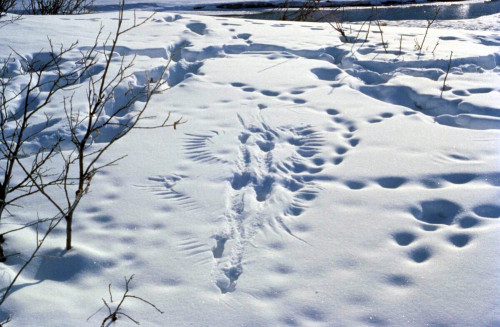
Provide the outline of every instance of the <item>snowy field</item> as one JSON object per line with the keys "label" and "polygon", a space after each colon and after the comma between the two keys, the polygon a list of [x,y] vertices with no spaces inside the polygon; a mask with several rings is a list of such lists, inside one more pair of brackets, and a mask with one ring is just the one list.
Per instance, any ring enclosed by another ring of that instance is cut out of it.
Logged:
{"label": "snowy field", "polygon": [[[161,12],[145,24],[123,35],[114,54],[116,63],[136,57],[133,75],[124,80],[130,88],[142,86],[171,60],[165,77],[171,89],[152,98],[147,111],[149,125],[161,123],[171,111],[171,122],[181,117],[188,121],[174,129],[136,129],[111,147],[103,161],[129,155],[95,177],[74,218],[73,249],[64,252],[64,222],[51,234],[37,258],[27,268],[0,309],[1,319],[13,318],[6,326],[100,326],[107,313],[102,298],[115,307],[125,287],[123,277],[135,275],[130,292],[155,304],[163,313],[138,300],[126,299],[122,311],[146,326],[500,326],[500,14],[459,21],[437,21],[429,30],[422,51],[415,50],[415,43],[424,40],[426,21],[405,21],[344,25],[350,44],[327,23],[265,21]],[[81,54],[92,45],[102,23],[104,30],[101,41],[116,28],[116,11],[76,16],[28,16],[0,28],[0,61],[7,62],[14,89],[26,83],[23,67],[13,50],[29,60],[48,50],[48,36],[56,47],[78,41],[64,67],[72,68]],[[35,196],[11,209],[13,217],[2,218],[2,232],[51,215],[54,209],[42,196]],[[60,94],[45,108],[52,122],[35,143],[67,133],[62,98],[75,91],[74,106],[84,105],[87,80],[82,80],[79,89]],[[36,243],[36,227],[10,234],[3,246],[6,253],[28,256]],[[0,268],[3,291],[24,262],[13,255]],[[134,326],[133,322],[123,316],[111,326]],[[132,24],[133,12],[125,12],[124,27]],[[119,102],[124,90],[118,89],[109,107]],[[112,283],[113,303],[109,302],[108,283]],[[140,11],[136,18],[146,18],[151,13]],[[385,52],[380,34],[388,45]]]}

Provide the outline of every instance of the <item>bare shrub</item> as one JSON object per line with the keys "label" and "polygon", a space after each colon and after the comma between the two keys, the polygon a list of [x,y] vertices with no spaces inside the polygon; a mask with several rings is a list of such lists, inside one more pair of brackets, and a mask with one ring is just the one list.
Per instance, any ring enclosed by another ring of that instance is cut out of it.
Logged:
{"label": "bare shrub", "polygon": [[[273,11],[278,15],[278,20],[299,21],[323,21],[337,14],[337,10],[332,8],[328,0],[324,1],[322,0],[308,0],[299,6],[293,6],[293,2],[289,0],[285,0],[276,7]],[[327,7],[330,11],[326,11]]]}
{"label": "bare shrub", "polygon": [[[56,180],[46,180],[54,173],[45,167],[47,162],[59,152],[59,146],[61,139],[58,135],[48,131],[52,124],[51,118],[45,110],[56,94],[60,91],[75,85],[86,72],[89,67],[84,65],[80,65],[69,71],[62,71],[61,64],[65,55],[76,47],[76,42],[67,48],[61,47],[57,50],[49,39],[50,48],[49,52],[41,52],[29,59],[19,54],[15,57],[8,57],[0,68],[0,220],[1,224],[6,213],[9,213],[9,207],[16,205],[17,201],[35,194],[39,191],[32,179],[39,180],[40,186],[44,188],[60,183]],[[5,261],[6,257],[0,244],[0,261]],[[4,242],[4,236],[12,231],[3,231],[0,235],[0,243]],[[44,142],[38,142],[38,138],[43,138]]]}
{"label": "bare shrub", "polygon": [[344,42],[348,43],[350,40],[346,34],[346,29],[343,24],[344,20],[344,11],[343,9],[339,18],[338,15],[337,15],[333,17],[333,22],[328,21],[328,23],[333,29],[339,33],[344,40],[343,42]]}
{"label": "bare shrub", "polygon": [[16,5],[16,1],[18,0],[0,0],[0,18],[11,9]]}
{"label": "bare shrub", "polygon": [[[0,67],[0,224],[2,228],[0,236],[0,262],[4,262],[10,256],[19,256],[24,262],[10,282],[3,290],[0,300],[0,306],[4,303],[20,275],[38,254],[48,236],[58,225],[64,217],[60,215],[44,219],[38,218],[34,222],[23,224],[20,227],[4,230],[6,217],[15,217],[12,208],[19,209],[17,202],[25,198],[33,196],[42,189],[46,189],[61,183],[60,174],[51,170],[48,164],[60,151],[61,137],[49,129],[55,123],[46,110],[57,94],[75,86],[88,71],[91,66],[84,63],[74,65],[74,69],[66,70],[61,67],[66,60],[65,56],[71,51],[76,49],[77,42],[66,48],[61,46],[57,49],[49,38],[49,51],[42,52],[26,57],[18,53],[5,59]],[[6,255],[2,244],[5,240],[5,235],[32,227],[36,228],[35,248],[25,257],[18,253]]]}
{"label": "bare shrub", "polygon": [[[124,58],[115,68],[116,49],[119,39],[123,34],[146,23],[153,15],[138,23],[134,17],[131,27],[123,28],[124,1],[121,1],[116,31],[101,44],[101,32],[97,35],[94,44],[76,60],[67,53],[76,49],[77,43],[56,49],[49,39],[50,50],[26,57],[18,53],[15,60],[9,56],[0,67],[0,227],[5,227],[2,218],[17,201],[37,194],[54,206],[56,213],[50,218],[41,218],[17,228],[2,232],[1,236],[27,228],[34,228],[36,233],[35,247],[28,255],[14,254],[24,261],[8,285],[4,287],[0,299],[0,306],[4,303],[22,272],[37,256],[46,240],[61,221],[66,220],[66,250],[71,249],[71,228],[74,214],[83,196],[88,192],[92,178],[100,170],[113,165],[123,157],[103,161],[103,156],[114,143],[129,133],[132,129],[143,128],[147,129],[169,127],[184,123],[181,119],[168,124],[170,113],[160,124],[147,126],[138,123],[149,117],[145,116],[146,109],[153,96],[167,89],[166,81],[163,77],[169,65],[169,61],[153,74],[144,76],[143,86],[130,87],[130,78],[139,78],[132,68],[135,57],[127,63]],[[63,110],[66,114],[67,130],[62,134],[69,135],[66,139],[50,129],[55,123],[54,118],[44,111],[56,95],[62,95],[73,94],[65,97]],[[86,97],[87,102],[84,108],[73,106],[73,95],[80,89],[77,84],[88,79]],[[100,61],[104,63],[102,71],[95,69]],[[124,299],[132,297],[147,302],[140,298],[125,293]],[[2,261],[7,258],[0,247]],[[128,289],[131,278],[126,283]],[[121,101],[114,101],[118,96]]]}
{"label": "bare shrub", "polygon": [[25,10],[28,14],[37,15],[57,15],[80,14],[87,13],[91,11],[93,6],[93,0],[24,0],[23,5]]}
{"label": "bare shrub", "polygon": [[128,314],[122,311],[122,306],[125,300],[130,298],[138,300],[150,306],[154,309],[161,314],[165,313],[162,311],[152,303],[148,301],[141,297],[129,294],[130,288],[130,283],[135,275],[131,275],[128,279],[125,276],[125,291],[117,305],[112,309],[110,305],[113,303],[113,297],[111,289],[111,284],[108,285],[109,298],[110,304],[103,298],[102,300],[109,313],[103,320],[101,326],[102,327],[106,326],[106,322],[110,321],[113,322],[118,320],[120,316],[126,317],[127,318],[139,326],[140,323]]}
{"label": "bare shrub", "polygon": [[[61,186],[63,197],[56,197],[46,190],[45,185],[40,178],[29,173],[27,167],[20,163],[21,167],[30,178],[36,189],[46,197],[66,220],[66,250],[70,250],[72,246],[72,226],[74,214],[81,200],[87,193],[90,187],[92,179],[97,172],[114,165],[125,156],[102,162],[103,156],[114,143],[126,135],[133,129],[152,129],[168,127],[176,128],[178,124],[183,124],[182,117],[173,123],[168,123],[170,115],[160,124],[148,126],[138,126],[139,122],[146,118],[145,113],[151,98],[167,89],[166,82],[163,78],[169,66],[170,61],[153,76],[144,76],[145,85],[133,87],[128,83],[135,73],[132,69],[135,57],[127,63],[123,56],[118,68],[112,73],[112,63],[116,55],[115,50],[119,39],[123,34],[144,24],[151,19],[153,15],[140,22],[134,18],[132,26],[122,29],[123,19],[124,1],[120,5],[117,28],[114,34],[109,36],[102,47],[100,54],[104,59],[104,68],[101,74],[89,77],[87,89],[87,103],[86,108],[75,108],[72,97],[66,98],[64,104],[71,142],[69,149],[58,151],[59,156],[63,163],[60,175],[53,181]],[[99,35],[94,44],[81,60],[88,67],[96,65],[99,57],[98,50]],[[121,100],[115,102],[116,97]]]}
{"label": "bare shrub", "polygon": [[363,22],[358,31],[356,34],[356,35],[352,41],[351,52],[353,51],[354,47],[359,39],[362,31],[363,31],[364,26],[368,23],[368,26],[366,31],[366,35],[364,40],[360,46],[359,45],[358,50],[360,49],[362,45],[366,42],[370,28],[372,19],[372,14],[370,14]]}
{"label": "bare shrub", "polygon": [[[427,24],[425,32],[423,38],[421,42],[420,43],[416,37],[415,40],[415,50],[418,50],[420,55],[421,53],[423,48],[428,34],[430,28],[434,23],[436,21],[438,14],[439,16],[440,8],[436,6],[433,17],[431,19],[427,19]],[[436,46],[434,47],[437,47],[437,43]]]}
{"label": "bare shrub", "polygon": [[380,35],[381,39],[382,46],[386,54],[388,53],[387,49],[389,44],[384,41],[383,32],[383,31],[381,27],[384,24],[380,22],[378,15],[378,10],[375,6],[376,20],[376,24],[379,30]]}

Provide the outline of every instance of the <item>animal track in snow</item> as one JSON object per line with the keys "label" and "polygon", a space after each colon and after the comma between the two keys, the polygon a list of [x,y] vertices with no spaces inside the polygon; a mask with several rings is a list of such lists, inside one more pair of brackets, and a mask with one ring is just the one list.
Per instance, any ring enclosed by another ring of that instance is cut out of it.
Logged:
{"label": "animal track in snow", "polygon": [[212,250],[215,263],[213,272],[216,284],[223,294],[236,290],[236,282],[243,272],[243,260],[245,248],[255,234],[268,226],[277,232],[283,231],[292,236],[298,238],[286,224],[287,217],[301,215],[308,206],[309,202],[315,199],[319,191],[314,181],[315,175],[321,171],[322,161],[314,160],[324,142],[321,134],[309,126],[297,127],[272,127],[261,120],[256,124],[249,124],[239,117],[243,130],[239,136],[239,154],[234,173],[230,181],[230,188],[228,194],[228,206],[224,215],[226,222],[226,229],[213,237],[216,243]]}
{"label": "animal track in snow", "polygon": [[413,282],[410,276],[405,275],[401,274],[392,274],[387,276],[386,275],[385,281],[389,284],[396,287],[407,287],[412,286]]}
{"label": "animal track in snow", "polygon": [[184,143],[185,153],[189,159],[201,163],[227,163],[227,161],[220,158],[216,155],[212,149],[210,149],[210,144],[213,144],[212,138],[217,137],[220,133],[217,131],[211,131],[206,134],[198,134],[186,133],[186,138],[185,136]]}
{"label": "animal track in snow", "polygon": [[[468,211],[460,205],[450,200],[437,198],[429,200],[421,201],[417,207],[408,208],[414,219],[420,221],[423,232],[433,232],[439,230],[438,234],[433,233],[431,234],[420,235],[414,232],[404,231],[398,231],[390,235],[399,247],[409,248],[407,254],[410,259],[416,263],[422,263],[430,259],[433,255],[433,249],[429,247],[418,246],[418,240],[421,239],[441,237],[445,236],[444,241],[454,248],[459,249],[468,247],[472,240],[476,238],[477,234],[466,232],[457,232],[456,227],[472,231],[474,228],[483,224],[482,220],[495,219],[500,217],[500,206],[490,203],[477,205],[473,207]],[[414,247],[414,243],[417,243],[417,247]],[[473,215],[469,214],[471,211]]]}
{"label": "animal track in snow", "polygon": [[367,123],[373,124],[382,122],[385,120],[394,116],[394,114],[387,112],[385,113],[383,113],[373,118],[368,119]]}
{"label": "animal track in snow", "polygon": [[[391,234],[391,238],[394,244],[405,249],[406,256],[415,263],[423,263],[433,258],[434,252],[433,247],[426,247],[419,244],[421,240],[441,238],[441,242],[445,242],[449,248],[461,251],[468,248],[473,240],[480,236],[473,229],[487,222],[487,220],[500,218],[500,206],[492,202],[480,203],[468,208],[452,200],[443,198],[433,198],[421,201],[416,205],[408,208],[408,211],[415,220],[419,222],[422,232],[404,231],[397,231]],[[409,183],[423,186],[429,189],[441,187],[458,186],[476,184],[498,186],[499,173],[472,173],[462,172],[460,173],[453,173],[430,175],[425,175],[413,180],[409,178],[396,176],[382,176],[373,180],[365,179],[359,182],[372,183],[389,190],[404,187]],[[467,161],[467,157],[452,154],[448,156],[454,160]],[[458,232],[457,228],[462,229],[462,232]],[[352,183],[357,181],[349,181]]]}
{"label": "animal track in snow", "polygon": [[190,31],[199,35],[205,35],[207,26],[206,24],[199,22],[195,21],[193,22],[186,25],[186,26]]}
{"label": "animal track in snow", "polygon": [[336,68],[315,68],[310,71],[315,75],[316,75],[318,79],[322,80],[331,81],[335,81],[337,78],[342,72],[340,69]]}
{"label": "animal track in snow", "polygon": [[234,82],[229,85],[234,87],[239,88],[243,91],[249,93],[258,92],[266,97],[277,98],[282,101],[291,102],[295,104],[303,104],[307,103],[307,100],[300,98],[294,97],[305,92],[302,90],[294,90],[289,93],[293,96],[283,96],[281,92],[277,91],[269,90],[258,90],[254,87],[248,86],[247,84],[239,82]]}
{"label": "animal track in snow", "polygon": [[176,245],[177,249],[184,255],[192,260],[197,264],[209,264],[211,260],[211,253],[209,245],[207,243],[200,240],[195,237],[190,235],[186,235],[186,236],[178,241]]}
{"label": "animal track in snow", "polygon": [[168,15],[162,18],[158,19],[153,19],[154,22],[174,22],[183,18],[181,15],[177,14],[173,15]]}
{"label": "animal track in snow", "polygon": [[366,184],[362,182],[358,181],[346,181],[345,184],[347,187],[353,190],[357,190],[362,189],[366,187]]}
{"label": "animal track in snow", "polygon": [[478,226],[481,224],[479,219],[473,217],[467,216],[462,218],[458,221],[459,226],[464,229],[467,229],[475,227],[473,226]]}
{"label": "animal track in snow", "polygon": [[147,185],[141,185],[137,187],[151,191],[154,193],[164,199],[173,202],[177,206],[184,208],[186,210],[192,210],[199,209],[199,205],[192,198],[185,194],[181,192],[176,190],[177,183],[181,182],[183,178],[185,178],[188,176],[172,174],[171,175],[159,176],[152,177],[148,178],[151,184]]}
{"label": "animal track in snow", "polygon": [[451,225],[458,214],[463,210],[461,206],[454,202],[444,199],[437,199],[433,200],[420,202],[420,207],[415,207],[410,210],[414,217],[418,220],[426,224],[435,225]]}
{"label": "animal track in snow", "polygon": [[430,259],[432,255],[432,251],[428,248],[424,247],[419,247],[414,249],[409,252],[409,257],[416,263],[422,263]]}
{"label": "animal track in snow", "polygon": [[[346,119],[341,116],[339,111],[331,108],[326,110],[326,112],[329,116],[333,116],[332,121],[335,126],[334,131],[340,131],[342,136],[345,141],[345,145],[338,145],[334,148],[334,152],[338,155],[332,158],[332,162],[334,165],[338,165],[342,163],[344,159],[346,154],[353,148],[357,147],[360,142],[360,138],[354,138],[355,132],[357,131],[357,127],[353,122]],[[349,181],[345,183],[349,188],[354,189],[360,189],[365,187],[367,185],[365,183],[356,181]]]}
{"label": "animal track in snow", "polygon": [[499,218],[500,216],[500,206],[495,204],[482,204],[484,205],[480,205],[473,208],[473,212],[477,215],[484,218]]}
{"label": "animal track in snow", "polygon": [[407,246],[414,242],[416,240],[417,236],[414,234],[410,232],[399,232],[393,235],[394,239],[399,246]]}
{"label": "animal track in snow", "polygon": [[[450,89],[445,90],[445,94],[449,91],[454,96],[444,96],[440,97],[438,92],[435,94],[427,94],[419,93],[417,89],[404,85],[391,85],[385,84],[386,80],[381,80],[376,82],[362,78],[364,85],[356,88],[361,92],[378,100],[407,107],[412,111],[417,112],[433,117],[435,121],[440,124],[454,127],[472,129],[500,129],[500,111],[494,99],[498,98],[499,90],[493,90],[487,87],[481,88],[477,88],[477,93],[474,93],[475,89],[464,90],[460,89]],[[374,118],[369,122],[373,123],[380,122],[381,119]],[[456,75],[462,75],[463,73],[458,67]],[[435,81],[437,90],[439,80],[431,78]],[[492,101],[484,101],[485,96]],[[471,100],[473,94],[477,96]],[[465,73],[472,74],[470,71]]]}
{"label": "animal track in snow", "polygon": [[[464,90],[460,88],[450,88],[449,96],[439,96],[441,81],[447,70],[447,60],[438,60],[432,59],[409,61],[359,60],[348,57],[352,52],[336,47],[328,47],[320,49],[292,49],[271,44],[255,43],[248,42],[249,33],[239,33],[235,37],[246,40],[248,44],[225,44],[218,46],[212,46],[209,51],[195,51],[184,48],[181,56],[189,63],[197,63],[201,66],[204,60],[215,58],[230,54],[241,54],[247,52],[267,54],[271,53],[270,58],[302,58],[326,61],[330,66],[311,69],[311,73],[321,81],[330,82],[335,81],[341,76],[351,76],[360,82],[352,87],[368,96],[384,102],[403,106],[408,108],[404,115],[413,114],[417,112],[434,117],[437,123],[455,127],[475,129],[500,129],[500,110],[494,103],[499,91],[487,84],[483,87],[477,87]],[[461,58],[460,63],[464,60],[472,64],[454,66],[450,74],[449,84],[453,85],[453,77],[464,74],[489,73],[493,79],[496,75],[493,68],[497,66],[495,56],[479,56],[474,58]],[[387,82],[408,76],[421,79],[425,83],[430,83],[429,87],[435,86],[437,94],[428,94],[420,93],[418,88],[402,85]],[[206,34],[206,25],[197,21],[192,21],[185,26],[192,32],[201,35]],[[491,98],[490,104],[484,105],[485,101],[470,102],[471,95],[482,95]],[[303,104],[304,99],[292,99],[295,104]],[[190,72],[197,73],[199,66],[189,68]],[[385,117],[371,119],[372,123],[380,122]],[[480,39],[489,44],[498,40]],[[181,78],[185,78],[189,74],[180,72]],[[237,24],[221,23],[225,26],[230,25],[241,26]],[[346,57],[348,64],[344,66],[343,61]],[[349,66],[355,64],[355,69]]]}
{"label": "animal track in snow", "polygon": [[[450,184],[457,185],[462,185],[470,183],[484,184],[488,184],[492,186],[500,186],[500,174],[496,173],[464,173],[457,173],[430,175],[424,175],[414,179],[398,176],[384,176],[373,179],[367,178],[360,180],[350,180],[345,182],[346,186],[353,185],[357,185],[362,187],[349,187],[352,189],[359,189],[373,185],[377,185],[385,189],[397,189],[408,184],[416,184],[428,189],[435,189],[445,187]],[[500,209],[489,204],[477,208],[479,216],[483,215],[490,215],[500,217]],[[353,144],[349,144],[354,147],[358,144],[359,140],[355,138],[351,138],[353,133],[346,133],[342,135],[350,142],[354,140]],[[337,164],[343,161],[343,157],[336,157],[335,160],[339,160]],[[346,148],[338,147],[341,152]]]}
{"label": "animal track in snow", "polygon": [[387,176],[389,177],[382,177],[375,180],[381,187],[385,188],[394,189],[398,188],[404,184],[408,181],[408,179],[401,177],[391,176]]}
{"label": "animal track in snow", "polygon": [[459,248],[461,248],[465,246],[470,242],[471,238],[471,236],[467,234],[453,234],[455,235],[451,235],[448,239],[453,245]]}

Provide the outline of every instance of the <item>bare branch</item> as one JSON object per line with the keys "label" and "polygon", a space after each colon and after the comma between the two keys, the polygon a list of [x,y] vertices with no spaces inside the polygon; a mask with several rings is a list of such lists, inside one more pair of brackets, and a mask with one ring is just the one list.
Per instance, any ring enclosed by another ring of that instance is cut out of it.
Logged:
{"label": "bare branch", "polygon": [[[124,276],[125,282],[125,291],[120,300],[114,311],[110,307],[107,302],[103,299],[104,304],[107,308],[109,313],[102,321],[101,327],[104,327],[107,321],[111,320],[112,321],[116,321],[119,315],[125,316],[139,326],[139,322],[126,313],[120,310],[124,302],[128,298],[133,298],[147,304],[152,307],[161,314],[165,313],[160,310],[157,306],[141,297],[129,294],[131,280],[135,277],[132,274],[128,279]],[[108,290],[111,304],[113,302],[112,297],[111,284],[108,284]]]}
{"label": "bare branch", "polygon": [[388,53],[387,49],[389,44],[385,43],[383,35],[383,31],[381,27],[382,24],[381,23],[379,19],[378,12],[377,6],[376,8],[375,6],[376,20],[376,24],[379,30],[382,44],[382,46],[386,54]]}
{"label": "bare branch", "polygon": [[446,74],[443,81],[443,84],[440,97],[442,98],[443,92],[445,91],[446,87],[446,82],[450,68],[451,68],[452,57],[453,51],[450,52],[450,57],[448,63]]}
{"label": "bare branch", "polygon": [[427,25],[423,38],[421,42],[418,42],[418,39],[415,39],[415,49],[418,50],[419,50],[419,56],[421,53],[423,48],[430,28],[434,23],[435,22],[440,11],[440,8],[436,6],[435,8],[434,15],[431,19],[427,19]]}

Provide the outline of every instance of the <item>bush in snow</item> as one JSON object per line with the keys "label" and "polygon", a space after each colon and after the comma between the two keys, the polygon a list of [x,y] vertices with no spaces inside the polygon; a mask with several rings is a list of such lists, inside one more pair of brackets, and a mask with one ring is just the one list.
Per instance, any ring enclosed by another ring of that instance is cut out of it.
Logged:
{"label": "bush in snow", "polygon": [[16,2],[16,0],[0,0],[0,17],[1,17],[7,12],[15,6]]}
{"label": "bush in snow", "polygon": [[[93,0],[26,0],[23,4],[26,13],[36,15],[56,15],[61,14],[65,15],[70,14],[78,14],[87,13],[91,11],[93,6]],[[5,1],[10,1],[8,0],[2,0]]]}
{"label": "bush in snow", "polygon": [[[153,15],[138,23],[134,17],[131,27],[123,28],[124,1],[120,5],[117,30],[100,44],[101,32],[96,36],[95,43],[75,61],[74,52],[77,42],[66,48],[55,49],[51,41],[49,51],[36,54],[28,58],[17,53],[16,59],[9,57],[0,67],[0,222],[3,226],[2,217],[17,201],[35,195],[47,200],[55,210],[53,217],[38,219],[21,227],[5,231],[0,234],[0,241],[4,241],[4,235],[28,228],[36,228],[36,245],[5,289],[0,299],[1,306],[20,275],[36,256],[50,233],[64,220],[66,224],[66,250],[72,249],[72,225],[74,215],[82,198],[87,194],[93,177],[96,173],[115,164],[123,157],[105,160],[103,156],[114,143],[136,128],[149,129],[171,127],[184,123],[181,119],[169,124],[170,114],[157,125],[138,124],[145,118],[146,109],[152,97],[166,89],[166,81],[163,77],[168,68],[170,61],[161,68],[143,76],[132,70],[134,59],[127,62],[123,57],[115,67],[116,55],[115,51],[120,37],[125,33],[142,25],[151,19]],[[62,97],[66,123],[62,125],[50,115],[49,103],[57,96]],[[85,94],[86,103],[83,107],[74,105],[73,98],[79,92]],[[5,261],[7,257],[0,245],[0,261]],[[87,84],[86,91],[78,86],[86,80]]]}

